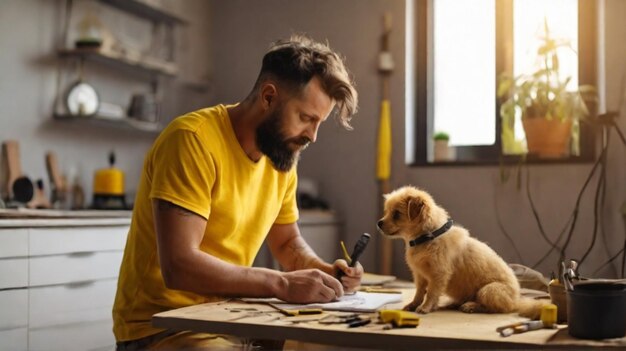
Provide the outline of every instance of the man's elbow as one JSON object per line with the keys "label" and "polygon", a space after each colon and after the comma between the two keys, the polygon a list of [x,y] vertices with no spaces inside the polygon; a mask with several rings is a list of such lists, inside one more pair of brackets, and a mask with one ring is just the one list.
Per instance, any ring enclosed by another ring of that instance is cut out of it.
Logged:
{"label": "man's elbow", "polygon": [[161,272],[163,280],[165,285],[168,289],[179,290],[185,290],[185,285],[184,280],[185,274],[181,270],[175,263],[171,262],[161,262]]}

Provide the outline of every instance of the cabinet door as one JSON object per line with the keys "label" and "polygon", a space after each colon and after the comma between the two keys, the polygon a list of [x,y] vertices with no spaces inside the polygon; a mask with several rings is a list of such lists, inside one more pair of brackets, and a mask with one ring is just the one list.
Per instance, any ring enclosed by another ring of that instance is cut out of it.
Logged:
{"label": "cabinet door", "polygon": [[110,350],[115,350],[115,339],[112,330],[112,319],[102,321],[90,322],[42,328],[32,328],[28,330],[28,345],[30,350],[37,351],[81,351],[108,348]]}
{"label": "cabinet door", "polygon": [[26,287],[28,284],[28,258],[14,258],[10,259],[0,259],[0,289]]}
{"label": "cabinet door", "polygon": [[28,290],[24,288],[25,289],[20,289],[0,291],[0,330],[20,328],[28,327]]}
{"label": "cabinet door", "polygon": [[29,286],[38,286],[58,284],[77,283],[118,277],[123,252],[119,251],[112,251],[110,252],[97,252],[35,257],[31,257],[29,263]]}
{"label": "cabinet door", "polygon": [[109,227],[82,227],[60,228],[34,228],[30,229],[30,256],[49,255],[82,252],[92,252],[118,250],[123,252],[129,227],[127,226],[111,226]]}
{"label": "cabinet door", "polygon": [[21,328],[5,330],[0,330],[0,350],[23,351],[28,350],[28,329],[25,327]]}
{"label": "cabinet door", "polygon": [[0,229],[0,258],[17,257],[24,257],[28,256],[28,229]]}
{"label": "cabinet door", "polygon": [[113,303],[117,285],[117,279],[106,280],[74,284],[70,284],[40,287],[29,288],[30,303],[29,313],[29,328],[39,328],[60,325],[111,319]]}

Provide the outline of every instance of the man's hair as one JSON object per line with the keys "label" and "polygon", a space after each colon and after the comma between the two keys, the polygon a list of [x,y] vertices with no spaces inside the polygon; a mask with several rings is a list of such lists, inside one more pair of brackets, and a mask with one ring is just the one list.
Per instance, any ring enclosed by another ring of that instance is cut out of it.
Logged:
{"label": "man's hair", "polygon": [[264,56],[260,73],[254,87],[255,91],[259,88],[262,82],[268,79],[276,79],[279,85],[296,94],[301,93],[306,84],[315,76],[319,77],[323,91],[336,103],[334,110],[340,123],[347,129],[352,129],[349,123],[352,117],[357,112],[358,96],[348,72],[344,65],[343,59],[326,44],[317,42],[303,35],[295,35],[288,39],[275,42]]}

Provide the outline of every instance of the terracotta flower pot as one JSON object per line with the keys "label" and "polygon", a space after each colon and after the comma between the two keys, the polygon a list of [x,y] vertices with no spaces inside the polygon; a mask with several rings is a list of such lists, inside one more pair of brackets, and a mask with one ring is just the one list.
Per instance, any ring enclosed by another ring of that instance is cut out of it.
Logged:
{"label": "terracotta flower pot", "polygon": [[558,158],[570,155],[570,142],[572,130],[572,121],[568,119],[561,121],[557,119],[548,120],[544,118],[524,118],[522,121],[526,136],[528,151],[531,154],[535,154],[543,158]]}

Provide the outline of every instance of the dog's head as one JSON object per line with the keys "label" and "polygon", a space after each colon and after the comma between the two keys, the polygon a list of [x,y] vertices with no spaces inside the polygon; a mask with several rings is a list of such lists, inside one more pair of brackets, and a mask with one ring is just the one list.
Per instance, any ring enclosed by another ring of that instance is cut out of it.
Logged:
{"label": "dog's head", "polygon": [[432,197],[426,192],[415,187],[409,186],[405,186],[385,195],[384,214],[377,224],[379,232],[387,237],[398,238],[413,239],[415,235],[438,225],[441,221],[445,222],[448,216],[445,210],[437,206]]}

